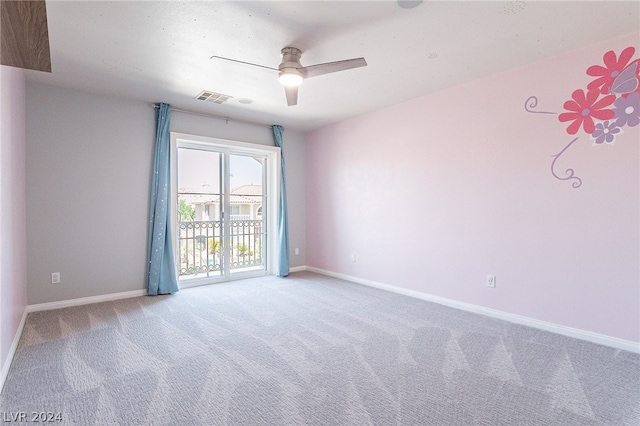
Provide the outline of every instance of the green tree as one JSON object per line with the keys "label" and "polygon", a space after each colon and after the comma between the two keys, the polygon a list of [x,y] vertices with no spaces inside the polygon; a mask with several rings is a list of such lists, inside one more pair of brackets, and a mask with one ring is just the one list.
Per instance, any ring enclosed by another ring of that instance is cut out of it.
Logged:
{"label": "green tree", "polygon": [[254,252],[249,250],[249,246],[242,244],[238,244],[237,248],[238,250],[238,256],[244,257],[245,256],[250,255],[248,256],[253,256]]}
{"label": "green tree", "polygon": [[184,200],[180,199],[178,209],[179,217],[179,221],[194,221],[196,216],[195,211],[192,205],[186,203]]}
{"label": "green tree", "polygon": [[209,249],[209,253],[211,254],[215,254],[220,253],[221,245],[219,239],[209,238],[208,243]]}

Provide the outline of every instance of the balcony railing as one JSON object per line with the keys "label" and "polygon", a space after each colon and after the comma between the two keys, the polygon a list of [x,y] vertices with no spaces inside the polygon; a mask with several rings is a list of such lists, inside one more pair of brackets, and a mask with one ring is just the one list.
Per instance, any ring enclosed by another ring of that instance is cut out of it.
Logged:
{"label": "balcony railing", "polygon": [[[223,272],[225,251],[223,234],[224,228],[223,221],[186,221],[178,223],[179,235],[179,275],[180,279],[202,277],[221,276]],[[229,220],[229,267],[231,271],[264,269],[262,244],[264,237],[262,220],[233,220]]]}

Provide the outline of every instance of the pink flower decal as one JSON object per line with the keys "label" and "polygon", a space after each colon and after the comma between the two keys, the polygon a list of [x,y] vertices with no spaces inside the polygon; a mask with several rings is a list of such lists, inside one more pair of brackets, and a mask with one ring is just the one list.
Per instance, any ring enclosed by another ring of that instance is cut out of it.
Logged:
{"label": "pink flower decal", "polygon": [[598,77],[587,85],[588,90],[593,90],[597,89],[603,94],[608,94],[615,79],[627,66],[635,51],[635,47],[631,46],[623,50],[617,59],[614,51],[609,51],[604,54],[603,59],[605,66],[595,65],[592,66],[587,69],[587,74],[591,76]]}
{"label": "pink flower decal", "polygon": [[584,130],[588,135],[593,133],[595,129],[594,118],[600,120],[608,120],[614,117],[614,111],[606,108],[613,103],[616,98],[616,95],[607,95],[598,101],[600,94],[598,90],[589,90],[585,96],[584,90],[578,89],[572,93],[572,100],[569,100],[564,103],[564,108],[570,112],[560,113],[559,118],[560,122],[573,121],[567,128],[567,132],[572,135],[577,133],[582,125]]}

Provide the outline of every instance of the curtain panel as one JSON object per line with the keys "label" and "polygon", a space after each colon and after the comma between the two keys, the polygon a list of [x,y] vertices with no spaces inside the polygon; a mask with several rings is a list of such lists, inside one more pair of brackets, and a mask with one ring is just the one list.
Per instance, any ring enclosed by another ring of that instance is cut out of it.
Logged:
{"label": "curtain panel", "polygon": [[281,158],[281,177],[278,216],[278,228],[277,232],[278,242],[278,254],[276,270],[276,275],[280,277],[286,277],[289,273],[289,248],[288,225],[287,200],[285,178],[285,162],[283,146],[283,128],[277,124],[272,126],[275,145],[280,148]]}
{"label": "curtain panel", "polygon": [[155,154],[151,187],[150,216],[148,254],[147,292],[149,295],[170,294],[178,291],[178,286],[170,223],[170,139],[169,134],[171,107],[167,104],[162,103],[157,106],[156,113],[156,129]]}

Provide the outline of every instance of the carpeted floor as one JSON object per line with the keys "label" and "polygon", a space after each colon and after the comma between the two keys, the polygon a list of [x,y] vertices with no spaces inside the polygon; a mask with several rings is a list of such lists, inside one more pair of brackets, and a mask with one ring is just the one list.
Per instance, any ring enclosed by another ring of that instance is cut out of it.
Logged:
{"label": "carpeted floor", "polygon": [[2,421],[24,414],[28,422],[35,413],[50,413],[64,424],[179,425],[304,425],[640,425],[640,355],[594,344],[303,271],[286,278],[265,277],[185,290],[171,296],[143,297],[29,314],[0,402]]}

